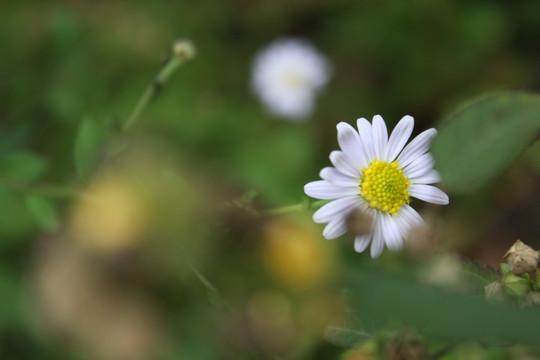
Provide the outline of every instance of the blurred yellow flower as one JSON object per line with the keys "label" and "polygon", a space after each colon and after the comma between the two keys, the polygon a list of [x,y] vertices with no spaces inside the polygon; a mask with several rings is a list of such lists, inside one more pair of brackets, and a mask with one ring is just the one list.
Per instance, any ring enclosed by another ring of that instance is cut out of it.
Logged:
{"label": "blurred yellow flower", "polygon": [[147,202],[144,196],[134,183],[117,174],[106,174],[97,178],[90,186],[85,196],[74,206],[69,227],[70,236],[83,245],[95,250],[106,251],[115,251],[139,242],[142,234],[148,222]]}
{"label": "blurred yellow flower", "polygon": [[320,242],[314,230],[302,225],[287,222],[278,218],[269,222],[265,229],[265,239],[263,249],[263,258],[268,271],[280,281],[291,287],[298,288],[304,288],[320,284],[327,280],[332,271],[334,259],[332,251],[330,251],[328,244]]}

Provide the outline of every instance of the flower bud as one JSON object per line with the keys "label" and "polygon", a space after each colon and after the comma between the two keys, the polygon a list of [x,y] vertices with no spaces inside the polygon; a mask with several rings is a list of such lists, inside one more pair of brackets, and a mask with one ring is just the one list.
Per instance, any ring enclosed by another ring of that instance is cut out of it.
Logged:
{"label": "flower bud", "polygon": [[510,296],[515,297],[525,297],[529,292],[532,288],[532,283],[528,274],[520,275],[516,275],[510,272],[505,275],[502,280],[502,288],[505,293]]}
{"label": "flower bud", "polygon": [[182,60],[190,60],[194,58],[196,54],[196,50],[195,47],[191,41],[186,39],[179,39],[173,43],[172,50],[173,55]]}
{"label": "flower bud", "polygon": [[525,244],[518,239],[507,252],[504,256],[511,267],[511,271],[516,275],[520,275],[524,273],[535,271],[537,269],[537,265],[539,258],[540,253],[529,246]]}
{"label": "flower bud", "polygon": [[489,284],[484,287],[486,300],[491,303],[504,303],[506,299],[506,296],[503,290],[503,286],[502,285],[499,281],[496,281]]}

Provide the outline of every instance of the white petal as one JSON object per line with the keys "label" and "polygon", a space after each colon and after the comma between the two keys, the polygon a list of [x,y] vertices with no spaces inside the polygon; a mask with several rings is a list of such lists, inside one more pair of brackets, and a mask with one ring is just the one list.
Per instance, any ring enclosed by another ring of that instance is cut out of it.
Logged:
{"label": "white petal", "polygon": [[410,187],[411,192],[411,196],[430,203],[445,205],[449,203],[449,199],[447,195],[441,190],[434,186],[421,184],[412,184]]}
{"label": "white petal", "polygon": [[423,175],[433,169],[434,161],[433,156],[429,153],[425,153],[416,159],[403,169],[404,175],[410,178],[415,178]]}
{"label": "white petal", "polygon": [[366,155],[361,142],[359,133],[350,125],[344,122],[342,122],[337,125],[338,137],[338,142],[340,146],[343,151],[353,162],[356,168],[363,167],[367,166],[367,162]]}
{"label": "white petal", "polygon": [[359,182],[358,177],[354,177],[346,175],[342,173],[333,167],[325,167],[320,171],[319,175],[321,178],[337,185],[348,186],[358,186]]}
{"label": "white petal", "polygon": [[364,251],[366,249],[370,242],[372,238],[373,234],[369,234],[367,235],[358,235],[355,237],[354,248],[356,252],[360,253]]}
{"label": "white petal", "polygon": [[314,181],[309,183],[304,186],[304,192],[309,196],[313,198],[324,200],[330,200],[348,196],[358,195],[359,191],[359,186],[341,186],[333,184],[325,180],[320,180],[318,181]]}
{"label": "white petal", "polygon": [[360,168],[356,168],[351,162],[351,160],[341,151],[332,151],[330,155],[330,160],[336,169],[345,174],[354,177],[359,175],[361,170]]}
{"label": "white petal", "polygon": [[440,175],[437,171],[432,169],[428,172],[420,176],[412,178],[409,178],[410,181],[416,184],[431,184],[440,182],[442,179]]}
{"label": "white petal", "polygon": [[404,219],[410,226],[411,227],[419,226],[423,224],[423,220],[421,216],[412,207],[408,205],[404,205],[406,206],[402,206],[397,216]]}
{"label": "white petal", "polygon": [[314,222],[319,223],[327,223],[335,217],[346,217],[350,212],[353,209],[359,204],[360,200],[356,195],[352,197],[346,197],[335,200],[329,203],[324,205],[320,208],[314,213],[313,218]]}
{"label": "white petal", "polygon": [[414,227],[410,221],[404,216],[402,216],[400,212],[396,218],[395,216],[397,226],[403,239],[407,239],[410,233],[410,229]]}
{"label": "white petal", "polygon": [[403,243],[402,236],[398,223],[397,217],[388,214],[381,216],[381,229],[383,229],[384,238],[385,242],[389,249],[394,250],[398,250],[402,248]]}
{"label": "white petal", "polygon": [[417,158],[427,152],[433,137],[437,134],[437,130],[432,128],[424,131],[417,136],[406,146],[398,157],[398,161],[401,166],[405,167]]}
{"label": "white petal", "polygon": [[383,119],[380,115],[375,115],[373,119],[372,130],[372,135],[375,153],[375,156],[380,160],[384,160],[385,155],[388,141],[388,137],[386,125]]}
{"label": "white petal", "polygon": [[380,217],[375,218],[375,224],[373,238],[371,245],[370,253],[372,258],[377,258],[382,252],[383,251],[385,242],[384,243],[382,228],[380,222]]}
{"label": "white petal", "polygon": [[358,118],[357,121],[357,125],[364,150],[368,162],[372,162],[375,157],[375,151],[373,147],[372,127],[368,120],[364,118]]}
{"label": "white petal", "polygon": [[331,221],[328,224],[324,229],[323,232],[323,237],[327,239],[334,239],[344,234],[348,229],[348,227],[345,218],[336,218]]}
{"label": "white petal", "polygon": [[385,161],[392,162],[396,158],[401,151],[408,140],[413,130],[414,124],[414,119],[410,116],[406,115],[400,120],[393,130],[390,136],[385,157]]}

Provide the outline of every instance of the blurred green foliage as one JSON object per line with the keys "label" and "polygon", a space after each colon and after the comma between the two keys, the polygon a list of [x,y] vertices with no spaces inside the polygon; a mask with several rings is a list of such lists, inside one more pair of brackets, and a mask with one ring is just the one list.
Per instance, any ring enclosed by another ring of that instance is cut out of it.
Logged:
{"label": "blurred green foliage", "polygon": [[441,127],[440,134],[433,143],[433,153],[439,166],[439,170],[449,187],[455,192],[471,192],[477,189],[505,169],[512,160],[527,147],[540,131],[540,96],[516,92],[511,93],[487,96],[473,101],[448,117]]}
{"label": "blurred green foliage", "polygon": [[[0,359],[329,359],[354,357],[341,348],[408,326],[422,334],[429,350],[453,339],[479,339],[483,342],[460,342],[443,358],[508,359],[539,353],[533,348],[500,349],[501,342],[535,343],[537,308],[523,310],[501,305],[485,305],[482,299],[482,280],[467,295],[439,291],[418,281],[415,270],[426,263],[422,260],[440,251],[456,252],[494,267],[517,236],[537,249],[539,208],[538,96],[511,91],[540,91],[539,1],[331,1],[214,0],[166,2],[138,1],[5,1],[0,3],[0,267]],[[424,208],[439,243],[402,254],[385,253],[375,268],[367,256],[355,254],[349,244],[323,242],[307,215],[285,219],[304,230],[282,230],[280,237],[302,250],[269,251],[266,231],[282,219],[262,217],[256,210],[301,202],[303,185],[329,164],[328,153],[337,148],[335,124],[380,113],[391,127],[406,113],[415,117],[415,133],[435,125],[440,131],[433,150],[452,203],[445,209]],[[249,89],[251,61],[259,49],[282,35],[307,38],[333,62],[334,77],[318,101],[315,114],[304,123],[291,123],[268,114]],[[96,210],[78,201],[87,184],[96,191],[145,189],[156,197],[129,199],[95,216],[104,222],[96,231],[107,229],[107,218],[127,223],[127,228],[113,228],[124,236],[116,245],[134,241],[127,250],[93,253],[68,237],[76,213]],[[172,77],[128,134],[120,136],[117,130],[168,56],[173,40],[189,37],[197,46],[197,60],[186,64]],[[369,331],[348,322],[339,334],[322,335],[329,320],[342,309],[341,300],[350,298],[362,324],[371,324]],[[133,156],[140,169],[134,171],[124,156],[148,149],[145,138],[164,145],[149,156]],[[132,224],[145,228],[138,207],[155,211],[142,239],[132,240]],[[473,97],[502,90],[506,95],[488,97],[456,113],[455,109]],[[235,201],[252,188],[259,194],[252,202]],[[274,264],[297,270],[285,281]],[[312,265],[325,263],[333,270],[323,277]],[[305,287],[310,275],[322,283]],[[400,276],[388,275],[387,269],[396,269]],[[151,347],[159,349],[158,354],[147,355]]]}

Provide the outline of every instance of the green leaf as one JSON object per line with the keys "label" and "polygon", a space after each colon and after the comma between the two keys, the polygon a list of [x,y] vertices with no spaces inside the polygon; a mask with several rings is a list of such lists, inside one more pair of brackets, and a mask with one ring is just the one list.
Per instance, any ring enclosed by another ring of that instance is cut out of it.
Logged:
{"label": "green leaf", "polygon": [[97,166],[100,156],[100,148],[102,141],[97,125],[91,118],[85,118],[81,123],[75,139],[74,154],[75,167],[78,175],[81,179],[86,180]]}
{"label": "green leaf", "polygon": [[443,121],[438,135],[433,142],[432,151],[436,161],[436,166],[451,191],[464,193],[475,189],[487,183],[507,167],[510,163],[537,135],[540,128],[540,96],[531,94],[516,92],[488,95],[472,101],[449,116]]}
{"label": "green leaf", "polygon": [[500,266],[501,270],[503,274],[504,275],[508,274],[511,270],[511,266],[509,264],[505,263],[501,263]]}
{"label": "green leaf", "polygon": [[59,226],[59,222],[53,202],[49,199],[45,197],[36,195],[28,195],[25,200],[26,206],[30,214],[36,223],[43,229],[49,231],[56,231]]}
{"label": "green leaf", "polygon": [[26,152],[17,152],[4,155],[0,160],[0,178],[8,179],[8,181],[17,183],[18,185],[31,183],[39,178],[47,170],[47,163],[45,159],[37,155]]}
{"label": "green leaf", "polygon": [[374,273],[366,272],[356,277],[349,293],[349,301],[363,321],[368,321],[382,328],[391,325],[400,324],[417,329],[424,334],[455,340],[471,339],[499,343],[518,343],[534,345],[540,345],[540,339],[537,335],[540,331],[540,307],[517,308],[510,305],[487,303],[483,297],[476,297],[469,294],[455,293],[431,287],[397,273],[380,272]]}

